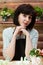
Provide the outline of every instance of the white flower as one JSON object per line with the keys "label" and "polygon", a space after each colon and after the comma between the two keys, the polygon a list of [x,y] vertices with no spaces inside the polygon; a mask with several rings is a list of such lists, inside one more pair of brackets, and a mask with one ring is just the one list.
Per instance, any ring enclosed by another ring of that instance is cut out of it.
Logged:
{"label": "white flower", "polygon": [[39,65],[41,61],[40,57],[35,58],[38,60],[36,60]]}
{"label": "white flower", "polygon": [[30,59],[31,57],[32,65],[39,65],[41,63],[41,59],[40,58],[35,56],[31,56]]}

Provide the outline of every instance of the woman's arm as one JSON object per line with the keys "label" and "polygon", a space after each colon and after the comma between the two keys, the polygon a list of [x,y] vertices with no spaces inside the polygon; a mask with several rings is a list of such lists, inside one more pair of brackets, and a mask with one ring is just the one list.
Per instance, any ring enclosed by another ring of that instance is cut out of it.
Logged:
{"label": "woman's arm", "polygon": [[9,39],[9,35],[7,35],[6,31],[3,31],[3,54],[4,58],[8,60],[12,60],[13,57],[15,53],[15,46],[16,40],[16,36],[14,34],[13,36],[10,43]]}
{"label": "woman's arm", "polygon": [[21,26],[17,26],[13,35],[11,39],[9,39],[9,34],[11,38],[10,32],[11,33],[13,31],[5,30],[3,32],[3,57],[4,55],[5,59],[12,60],[15,54],[15,47],[17,34],[20,32],[21,28],[24,28]]}
{"label": "woman's arm", "polygon": [[33,47],[32,46],[32,42],[30,38],[30,35],[28,33],[26,36],[26,43],[25,54],[28,59],[30,51],[30,49],[31,51]]}
{"label": "woman's arm", "polygon": [[[27,38],[27,43],[26,44],[27,44],[27,49],[31,49],[31,45],[32,45],[32,48],[37,48],[37,43],[38,43],[39,34],[38,31],[36,29],[34,29],[31,31],[31,34],[30,34],[31,36],[27,36],[28,38]],[[27,51],[27,54],[30,53]],[[31,41],[29,42],[29,40]],[[27,43],[29,43],[28,45]],[[30,44],[32,44],[30,45]]]}
{"label": "woman's arm", "polygon": [[[23,34],[26,35],[26,43],[25,54],[28,59],[30,51],[32,48],[37,48],[38,39],[39,35],[38,37],[38,31],[33,29],[31,32],[31,33],[32,34],[28,33],[30,32],[24,29],[22,29]],[[31,35],[31,38],[30,36]]]}
{"label": "woman's arm", "polygon": [[26,43],[25,52],[25,56],[28,57],[29,57],[30,50],[34,47],[32,47],[32,42],[31,41],[29,32],[25,29],[22,29],[23,34],[26,35]]}

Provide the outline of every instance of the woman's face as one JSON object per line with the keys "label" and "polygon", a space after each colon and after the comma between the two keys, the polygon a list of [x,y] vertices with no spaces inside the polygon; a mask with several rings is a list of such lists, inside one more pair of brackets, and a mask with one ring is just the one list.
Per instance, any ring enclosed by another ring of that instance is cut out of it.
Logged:
{"label": "woman's face", "polygon": [[18,20],[19,24],[25,28],[31,23],[32,17],[31,15],[28,15],[21,13],[20,14],[18,17]]}

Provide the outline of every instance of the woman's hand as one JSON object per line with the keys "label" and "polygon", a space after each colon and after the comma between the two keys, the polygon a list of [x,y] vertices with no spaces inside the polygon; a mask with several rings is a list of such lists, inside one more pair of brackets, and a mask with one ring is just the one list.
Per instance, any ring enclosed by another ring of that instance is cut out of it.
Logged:
{"label": "woman's hand", "polygon": [[21,26],[17,26],[15,30],[14,34],[16,37],[18,33],[19,34],[21,30],[21,29],[25,28]]}
{"label": "woman's hand", "polygon": [[30,36],[29,32],[25,29],[21,29],[21,31],[22,31],[24,35],[29,36]]}
{"label": "woman's hand", "polygon": [[43,56],[43,48],[42,50],[38,49],[40,55]]}
{"label": "woman's hand", "polygon": [[43,57],[43,48],[40,52],[40,56],[41,54]]}

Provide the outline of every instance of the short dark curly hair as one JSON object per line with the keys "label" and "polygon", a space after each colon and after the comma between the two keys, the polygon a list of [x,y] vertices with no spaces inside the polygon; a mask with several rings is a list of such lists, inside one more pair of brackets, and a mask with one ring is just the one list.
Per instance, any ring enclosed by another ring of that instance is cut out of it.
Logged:
{"label": "short dark curly hair", "polygon": [[21,4],[21,6],[20,4],[14,12],[13,23],[17,26],[19,26],[20,25],[18,21],[18,17],[20,13],[26,14],[27,15],[31,15],[32,16],[32,20],[31,23],[25,28],[31,30],[33,27],[35,23],[36,15],[36,13],[33,6],[29,4]]}

